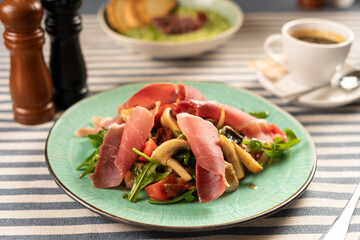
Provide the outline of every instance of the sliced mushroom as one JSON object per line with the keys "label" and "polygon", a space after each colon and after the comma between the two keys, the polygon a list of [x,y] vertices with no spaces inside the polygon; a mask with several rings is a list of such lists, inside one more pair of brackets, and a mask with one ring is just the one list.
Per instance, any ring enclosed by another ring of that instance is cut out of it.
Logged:
{"label": "sliced mushroom", "polygon": [[239,156],[241,161],[245,166],[248,170],[255,174],[261,171],[263,168],[247,151],[243,149],[238,145],[234,142],[233,143],[235,149]]}
{"label": "sliced mushroom", "polygon": [[170,108],[166,108],[163,113],[160,119],[162,126],[166,127],[172,130],[174,136],[177,137],[179,136],[179,132],[181,132],[180,128],[178,126],[177,122],[172,115],[172,109]]}
{"label": "sliced mushroom", "polygon": [[269,158],[263,151],[261,155],[257,160],[257,162],[260,164],[265,164],[268,160]]}
{"label": "sliced mushroom", "polygon": [[219,135],[220,139],[221,147],[222,150],[226,161],[232,164],[233,167],[235,171],[237,178],[240,179],[244,177],[245,175],[245,170],[236,151],[232,142],[223,135]]}
{"label": "sliced mushroom", "polygon": [[187,182],[191,180],[192,178],[190,175],[178,161],[173,158],[172,157],[173,153],[179,150],[183,149],[190,150],[190,146],[189,146],[188,142],[182,139],[172,139],[170,140],[165,142],[155,149],[152,154],[151,157],[153,159],[160,162],[162,165],[171,167],[181,178]]}
{"label": "sliced mushroom", "polygon": [[230,192],[234,191],[238,188],[239,184],[239,181],[236,175],[232,164],[225,161],[224,160],[225,166],[225,177],[228,184],[225,190],[225,192]]}
{"label": "sliced mushroom", "polygon": [[223,106],[221,109],[220,117],[219,120],[216,125],[216,128],[220,129],[224,126],[225,118],[225,110]]}
{"label": "sliced mushroom", "polygon": [[232,141],[236,142],[236,144],[241,144],[241,143],[243,140],[243,136],[242,136],[238,133],[232,128],[229,126],[225,126],[221,129],[221,133],[225,136]]}

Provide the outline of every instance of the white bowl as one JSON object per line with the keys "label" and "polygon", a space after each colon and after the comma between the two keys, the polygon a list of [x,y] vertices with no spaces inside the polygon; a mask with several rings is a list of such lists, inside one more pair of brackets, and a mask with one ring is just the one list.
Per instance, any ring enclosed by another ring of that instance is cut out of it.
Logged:
{"label": "white bowl", "polygon": [[102,29],[110,36],[114,38],[119,44],[124,45],[153,58],[172,59],[190,57],[199,55],[205,52],[213,50],[231,38],[240,28],[242,26],[244,17],[241,8],[236,4],[228,0],[178,0],[180,6],[205,8],[208,9],[213,10],[221,14],[229,20],[231,27],[227,30],[211,37],[200,40],[185,42],[159,42],[142,40],[125,36],[111,29],[105,19],[105,4],[99,9],[98,16]]}

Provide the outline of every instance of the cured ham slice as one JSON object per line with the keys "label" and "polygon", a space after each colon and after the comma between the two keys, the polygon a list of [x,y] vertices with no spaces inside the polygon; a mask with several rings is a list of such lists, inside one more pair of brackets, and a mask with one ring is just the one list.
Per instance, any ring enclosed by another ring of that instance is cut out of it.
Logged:
{"label": "cured ham slice", "polygon": [[224,193],[226,187],[226,183],[224,161],[223,155],[217,129],[209,122],[199,117],[185,113],[177,114],[177,122],[181,130],[187,138],[192,151],[197,159],[196,168],[196,182],[197,190],[200,202],[203,203],[209,202],[216,199]]}
{"label": "cured ham slice", "polygon": [[137,106],[141,106],[150,110],[155,107],[156,102],[160,102],[160,105],[174,103],[178,100],[187,100],[191,99],[200,100],[206,100],[205,96],[197,89],[191,86],[185,86],[184,84],[180,84],[176,85],[171,83],[154,83],[145,86],[136,93],[131,97],[123,104],[122,109],[126,109]]}
{"label": "cured ham slice", "polygon": [[123,104],[122,109],[126,109],[137,106],[141,106],[147,109],[152,109],[157,101],[161,102],[161,104],[172,103],[176,102],[177,98],[177,85],[170,83],[156,83],[145,86],[132,96]]}
{"label": "cured ham slice", "polygon": [[273,142],[273,139],[278,136],[286,139],[286,134],[274,125],[270,124],[268,125],[264,119],[258,119],[239,109],[214,101],[186,100],[184,101],[180,101],[177,105],[183,112],[187,112],[204,118],[211,118],[217,120],[219,120],[221,113],[221,109],[224,108],[225,112],[225,124],[230,126],[238,130],[245,135],[250,138],[255,138],[262,141],[267,142]]}
{"label": "cured ham slice", "polygon": [[138,106],[135,107],[131,116],[127,121],[125,125],[118,153],[115,162],[115,164],[119,171],[120,175],[120,184],[123,179],[127,171],[129,171],[131,167],[134,163],[138,155],[132,151],[133,147],[139,150],[142,150],[144,146],[146,140],[149,136],[152,128],[154,124],[154,119],[153,115],[150,111],[143,107]]}
{"label": "cured ham slice", "polygon": [[198,100],[206,100],[206,97],[197,89],[195,87],[189,86],[183,84],[179,84],[177,85],[178,89],[178,99],[181,100],[191,100],[189,99]]}
{"label": "cured ham slice", "polygon": [[113,123],[121,124],[125,122],[121,116],[121,112],[123,109],[127,109],[138,106],[141,106],[151,111],[155,116],[161,106],[175,103],[180,100],[187,100],[191,99],[200,100],[206,100],[205,96],[198,90],[191,86],[185,86],[184,84],[180,84],[176,85],[171,83],[154,83],[145,86],[133,95],[122,105],[118,106],[118,114],[113,118],[107,118],[103,120],[98,128],[94,129],[95,132],[99,131],[102,127],[109,128],[107,127]]}
{"label": "cured ham slice", "polygon": [[96,168],[94,172],[91,177],[93,181],[93,185],[98,188],[108,188],[118,186],[121,182],[119,169],[115,166],[114,162],[117,156],[118,151],[124,128],[124,124],[119,125],[114,123],[109,126],[108,130],[104,136],[103,143],[100,148],[99,156]]}

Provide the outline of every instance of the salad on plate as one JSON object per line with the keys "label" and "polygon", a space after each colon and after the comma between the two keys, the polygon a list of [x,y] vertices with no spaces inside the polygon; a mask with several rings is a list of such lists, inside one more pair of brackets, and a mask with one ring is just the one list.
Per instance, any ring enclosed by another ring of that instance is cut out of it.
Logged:
{"label": "salad on plate", "polygon": [[198,198],[200,203],[206,203],[217,199],[225,192],[237,191],[240,182],[247,174],[256,174],[262,171],[265,163],[269,163],[271,159],[281,156],[286,151],[301,141],[290,129],[282,130],[275,125],[266,121],[267,112],[247,112],[219,102],[207,99],[198,89],[184,84],[162,83],[153,83],[145,86],[133,95],[123,104],[118,107],[118,114],[114,117],[92,117],[93,127],[85,127],[77,130],[76,135],[80,137],[88,136],[95,151],[79,165],[77,169],[82,171],[80,178],[89,175],[95,188],[116,188],[120,186],[130,190],[122,197],[135,203],[140,192],[144,189],[149,197],[148,202],[155,204],[168,204],[183,201],[191,202]]}

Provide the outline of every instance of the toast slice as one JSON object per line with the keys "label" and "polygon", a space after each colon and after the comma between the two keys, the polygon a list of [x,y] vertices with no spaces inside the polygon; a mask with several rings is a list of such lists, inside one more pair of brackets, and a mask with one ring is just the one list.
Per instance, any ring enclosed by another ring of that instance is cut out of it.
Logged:
{"label": "toast slice", "polygon": [[135,7],[136,0],[126,0],[123,10],[123,13],[126,25],[130,28],[136,28],[144,26],[144,23],[138,18],[137,13]]}
{"label": "toast slice", "polygon": [[137,14],[138,18],[143,22],[150,25],[153,18],[162,17],[167,15],[175,8],[177,4],[176,0],[135,0],[135,7]]}
{"label": "toast slice", "polygon": [[125,21],[124,14],[123,15],[125,4],[126,6],[126,0],[110,0],[106,7],[106,11],[107,19],[111,27],[115,30],[121,33],[124,33],[130,30]]}

